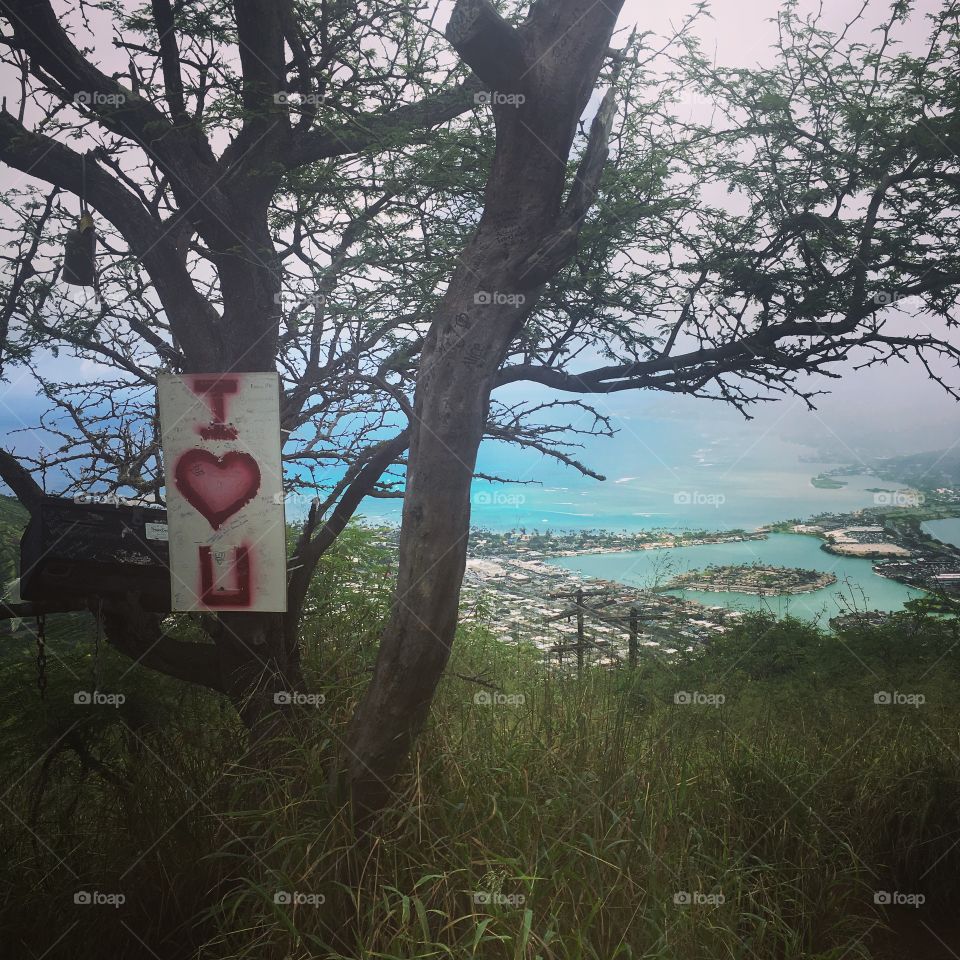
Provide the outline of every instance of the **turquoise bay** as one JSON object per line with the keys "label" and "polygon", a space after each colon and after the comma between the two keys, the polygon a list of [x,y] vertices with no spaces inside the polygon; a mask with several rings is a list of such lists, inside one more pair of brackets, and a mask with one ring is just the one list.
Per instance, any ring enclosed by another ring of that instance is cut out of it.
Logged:
{"label": "turquoise bay", "polygon": [[632,552],[593,554],[559,558],[549,561],[566,569],[589,577],[616,581],[645,588],[661,585],[676,574],[713,564],[720,565],[760,563],[830,572],[837,576],[837,583],[830,587],[809,593],[782,597],[761,597],[750,594],[688,591],[682,595],[709,606],[725,606],[746,610],[766,610],[780,616],[788,614],[802,619],[826,623],[830,617],[856,610],[898,610],[909,600],[919,596],[920,592],[875,574],[867,559],[835,556],[820,549],[821,540],[810,536],[772,533],[767,539],[730,543],[697,545],[672,549],[655,549]]}

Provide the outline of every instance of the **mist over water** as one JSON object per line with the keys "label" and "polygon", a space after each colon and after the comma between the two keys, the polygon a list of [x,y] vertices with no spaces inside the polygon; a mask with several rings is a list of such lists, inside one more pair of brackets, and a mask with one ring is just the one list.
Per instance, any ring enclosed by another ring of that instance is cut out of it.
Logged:
{"label": "mist over water", "polygon": [[[802,519],[827,511],[846,512],[875,504],[871,488],[890,486],[864,474],[847,478],[847,485],[836,490],[813,487],[811,479],[838,462],[819,458],[815,448],[787,440],[752,423],[725,420],[713,428],[709,422],[649,417],[641,422],[621,421],[622,432],[613,440],[595,440],[583,458],[607,479],[599,481],[541,457],[524,456],[501,446],[487,450],[479,469],[513,477],[522,482],[495,484],[478,480],[473,485],[472,526],[501,531],[510,529],[571,530],[596,529],[639,531],[663,528],[674,530],[702,530],[753,529],[779,520]],[[400,502],[380,502],[365,511],[368,519],[399,520]]]}

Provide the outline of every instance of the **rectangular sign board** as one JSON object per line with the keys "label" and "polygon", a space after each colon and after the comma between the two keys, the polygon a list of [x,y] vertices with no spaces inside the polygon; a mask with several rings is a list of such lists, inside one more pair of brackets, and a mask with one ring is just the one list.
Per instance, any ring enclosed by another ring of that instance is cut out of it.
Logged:
{"label": "rectangular sign board", "polygon": [[166,487],[172,602],[173,611],[216,611],[283,612],[286,608],[286,542],[283,497],[279,411],[280,387],[277,373],[233,373],[177,375],[164,372],[158,376],[158,397]]}

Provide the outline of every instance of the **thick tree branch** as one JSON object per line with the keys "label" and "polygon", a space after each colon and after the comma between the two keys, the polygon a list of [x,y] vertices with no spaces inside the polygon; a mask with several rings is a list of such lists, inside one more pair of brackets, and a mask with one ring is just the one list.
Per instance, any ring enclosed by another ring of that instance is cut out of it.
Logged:
{"label": "thick tree branch", "polygon": [[489,0],[457,0],[445,31],[446,38],[479,78],[494,90],[513,93],[524,72],[525,60],[520,33],[499,15]]}
{"label": "thick tree branch", "polygon": [[159,39],[161,65],[167,102],[175,123],[189,121],[186,111],[179,50],[175,30],[174,16],[169,0],[152,0],[152,9]]}
{"label": "thick tree branch", "polygon": [[[9,113],[0,110],[0,160],[16,169],[78,195],[85,192],[88,202],[118,229],[152,278],[158,295],[168,317],[172,331],[183,351],[188,368],[214,369],[216,339],[211,334],[216,325],[217,316],[211,305],[195,288],[181,252],[177,250],[171,227],[155,220],[137,198],[97,164],[93,156],[84,157],[54,139],[27,130]],[[175,349],[168,347],[166,359],[181,359]]]}
{"label": "thick tree branch", "polygon": [[398,144],[413,144],[425,142],[434,128],[466,112],[475,106],[475,95],[484,89],[483,84],[474,76],[453,88],[392,110],[367,114],[337,126],[326,126],[298,135],[283,159],[290,170],[317,161],[374,149],[385,149]]}
{"label": "thick tree branch", "polygon": [[282,4],[271,0],[234,0],[233,7],[237,28],[242,77],[243,122],[241,129],[220,160],[221,169],[226,170],[241,165],[246,169],[245,188],[249,190],[254,169],[258,175],[255,180],[262,183],[266,200],[272,196],[279,174],[267,160],[278,157],[280,146],[286,141],[289,131],[289,120],[286,108],[277,96],[285,88],[284,35],[282,20]]}
{"label": "thick tree branch", "polygon": [[214,157],[209,144],[197,125],[176,127],[154,106],[95,67],[74,44],[61,24],[61,19],[48,0],[0,0],[0,12],[11,24],[17,42],[41,71],[56,80],[78,105],[91,112],[106,128],[141,145],[176,179],[197,188],[199,179],[206,181],[214,166]]}
{"label": "thick tree branch", "polygon": [[176,640],[163,631],[161,616],[144,612],[131,597],[126,600],[105,602],[102,609],[105,638],[110,645],[143,666],[177,679],[197,684],[219,692],[226,692],[221,677],[219,654],[215,645]]}
{"label": "thick tree branch", "polygon": [[38,485],[29,472],[15,457],[5,450],[0,449],[0,477],[11,489],[19,501],[31,514],[35,513],[41,501],[45,495],[43,489]]}
{"label": "thick tree branch", "polygon": [[554,277],[572,258],[576,251],[584,219],[594,201],[608,156],[608,147],[615,111],[615,90],[612,86],[605,94],[593,119],[587,145],[562,212],[558,219],[556,227],[525,261],[520,272],[519,279],[524,290],[536,288]]}

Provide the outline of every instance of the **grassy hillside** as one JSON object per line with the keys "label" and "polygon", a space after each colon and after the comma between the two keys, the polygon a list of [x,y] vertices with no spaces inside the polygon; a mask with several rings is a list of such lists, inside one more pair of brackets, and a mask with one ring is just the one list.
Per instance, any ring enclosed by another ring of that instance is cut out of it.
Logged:
{"label": "grassy hillside", "polygon": [[[120,707],[75,707],[71,694],[91,673],[90,650],[68,651],[52,672],[50,700],[42,706],[32,694],[30,663],[11,666],[1,677],[5,798],[0,808],[0,936],[15,956],[212,958],[489,958],[498,960],[802,958],[934,957],[905,937],[921,922],[947,938],[960,888],[960,714],[955,693],[960,669],[955,622],[909,613],[888,627],[832,636],[799,622],[752,619],[708,649],[673,664],[649,660],[634,671],[588,672],[582,681],[545,671],[533,650],[504,647],[480,627],[463,632],[402,795],[381,828],[359,843],[328,792],[327,766],[363,686],[389,596],[383,555],[356,533],[324,567],[310,609],[308,664],[314,691],[323,695],[269,779],[238,766],[243,740],[233,715],[217,699],[105,658],[102,689],[127,695]],[[119,905],[73,906],[77,890],[124,897]],[[884,895],[923,904],[885,907]]]}

